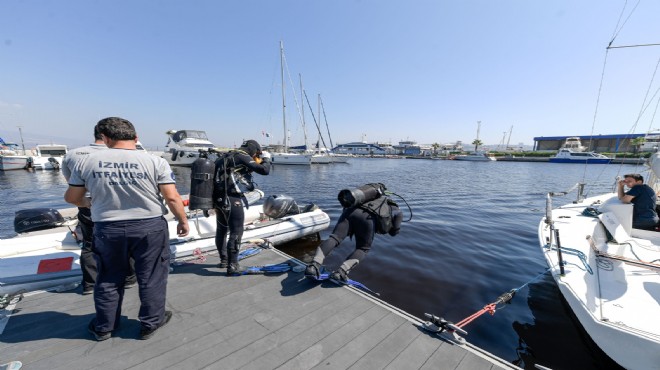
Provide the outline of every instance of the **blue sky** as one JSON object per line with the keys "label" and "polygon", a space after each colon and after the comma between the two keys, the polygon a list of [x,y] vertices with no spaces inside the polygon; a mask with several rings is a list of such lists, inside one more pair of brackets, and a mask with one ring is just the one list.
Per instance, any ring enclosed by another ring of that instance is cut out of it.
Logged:
{"label": "blue sky", "polygon": [[[658,96],[638,119],[649,85],[652,97],[660,84],[650,81],[660,56],[660,47],[610,50],[598,111],[594,120],[605,51],[625,4],[624,19],[637,6],[615,40],[616,45],[660,43],[660,1],[592,0],[588,1],[474,0],[451,1],[317,0],[167,1],[93,1],[89,0],[37,1],[3,0],[0,4],[0,136],[17,142],[19,124],[27,145],[52,142],[81,146],[90,141],[92,126],[103,116],[121,116],[133,122],[144,145],[153,148],[164,146],[168,129],[203,129],[217,146],[233,146],[250,137],[264,143],[280,143],[283,137],[279,42],[283,41],[291,81],[287,75],[287,121],[293,144],[302,144],[303,134],[292,87],[300,105],[299,74],[315,111],[320,93],[334,144],[363,140],[395,143],[403,139],[426,143],[470,142],[476,138],[477,121],[481,121],[480,139],[486,144],[498,145],[513,125],[510,143],[532,144],[535,136],[641,133],[660,126],[652,121]],[[311,143],[318,137],[308,107],[304,113]]]}

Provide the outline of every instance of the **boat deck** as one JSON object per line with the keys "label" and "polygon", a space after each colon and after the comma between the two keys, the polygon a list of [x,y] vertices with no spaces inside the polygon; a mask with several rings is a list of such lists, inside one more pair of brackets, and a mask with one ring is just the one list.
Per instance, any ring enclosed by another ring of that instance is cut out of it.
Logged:
{"label": "boat deck", "polygon": [[[177,266],[169,276],[167,308],[174,313],[171,322],[146,341],[137,339],[140,325],[136,317],[139,306],[138,292],[135,288],[126,291],[120,327],[108,341],[96,342],[87,331],[87,325],[94,315],[93,297],[80,295],[80,287],[66,292],[45,292],[28,295],[21,301],[0,311],[0,362],[21,361],[26,369],[164,369],[168,368],[187,369],[215,368],[230,369],[307,369],[323,367],[337,369],[519,369],[509,363],[470,345],[454,345],[420,329],[417,319],[353,288],[338,286],[330,282],[319,283],[305,279],[301,273],[288,272],[279,274],[226,277],[224,271],[213,267],[218,263],[217,256],[208,256],[207,262]],[[289,257],[273,250],[266,250],[242,262],[247,266],[285,262]]]}

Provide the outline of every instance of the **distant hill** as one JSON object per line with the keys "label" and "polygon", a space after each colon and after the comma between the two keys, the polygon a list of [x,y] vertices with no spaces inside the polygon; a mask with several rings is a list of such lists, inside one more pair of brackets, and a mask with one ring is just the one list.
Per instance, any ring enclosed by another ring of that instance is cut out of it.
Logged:
{"label": "distant hill", "polygon": [[[87,145],[93,141],[92,135],[91,131],[86,138],[82,132],[76,132],[75,136],[54,136],[44,135],[23,127],[22,130],[23,143],[26,149],[32,148],[39,144],[64,144],[71,148]],[[21,145],[21,136],[18,129],[9,130],[0,128],[0,137],[6,142],[12,142]]]}

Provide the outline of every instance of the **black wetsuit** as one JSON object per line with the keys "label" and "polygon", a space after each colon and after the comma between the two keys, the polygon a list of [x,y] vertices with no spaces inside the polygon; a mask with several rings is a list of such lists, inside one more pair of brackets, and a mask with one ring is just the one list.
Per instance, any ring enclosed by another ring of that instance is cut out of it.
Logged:
{"label": "black wetsuit", "polygon": [[[374,237],[376,228],[374,215],[360,207],[352,207],[344,209],[331,235],[325,240],[321,244],[317,249],[314,261],[322,265],[325,258],[348,236],[355,236],[355,249],[351,255],[342,263],[341,268],[347,272],[360,262],[370,250]],[[393,236],[398,234],[403,215],[397,206],[392,205],[392,227],[389,234]]]}
{"label": "black wetsuit", "polygon": [[[213,195],[217,226],[216,231],[215,243],[221,258],[221,262],[226,262],[232,264],[237,264],[238,260],[238,254],[243,232],[243,226],[245,217],[243,206],[243,198],[239,192],[235,189],[231,180],[224,182],[218,180],[221,175],[216,171],[214,178],[215,185]],[[268,175],[270,171],[270,163],[266,158],[261,164],[257,164],[247,153],[241,150],[231,152],[227,158],[222,157],[216,161],[216,168],[225,168],[225,173],[233,169],[238,169],[238,172],[250,183],[252,183],[252,171],[262,175]],[[224,204],[229,204],[229,210],[223,207]],[[224,164],[219,162],[227,160]],[[226,238],[229,231],[229,239]]]}

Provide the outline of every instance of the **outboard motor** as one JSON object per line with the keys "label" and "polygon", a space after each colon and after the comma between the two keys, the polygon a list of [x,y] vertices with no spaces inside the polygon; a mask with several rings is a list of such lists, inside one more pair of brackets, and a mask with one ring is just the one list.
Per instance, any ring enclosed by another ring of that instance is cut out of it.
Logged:
{"label": "outboard motor", "polygon": [[265,215],[271,218],[279,218],[291,213],[296,214],[300,212],[298,207],[295,201],[292,197],[285,195],[270,195],[264,202],[263,206],[263,210]]}
{"label": "outboard motor", "polygon": [[385,185],[381,183],[369,183],[371,184],[366,184],[356,189],[345,189],[340,191],[338,195],[338,200],[344,208],[348,208],[357,206],[378,198],[383,195],[386,189]]}
{"label": "outboard motor", "polygon": [[214,187],[213,178],[215,170],[215,163],[206,157],[201,157],[193,161],[191,173],[191,181],[189,201],[189,210],[208,210],[213,209],[213,189]]}
{"label": "outboard motor", "polygon": [[60,165],[59,161],[58,161],[54,158],[49,156],[48,161],[50,163],[54,170],[58,170],[60,169]]}
{"label": "outboard motor", "polygon": [[60,226],[64,221],[63,217],[56,209],[48,208],[38,208],[34,209],[20,210],[15,212],[14,227],[16,233],[22,233],[53,228]]}

